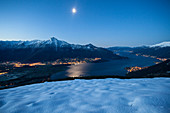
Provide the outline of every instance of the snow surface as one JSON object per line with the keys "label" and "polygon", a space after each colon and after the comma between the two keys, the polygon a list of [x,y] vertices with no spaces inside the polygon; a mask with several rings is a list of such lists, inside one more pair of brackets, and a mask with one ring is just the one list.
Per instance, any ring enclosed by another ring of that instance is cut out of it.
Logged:
{"label": "snow surface", "polygon": [[170,78],[165,78],[143,79],[113,79],[109,78],[111,79],[79,80],[67,81],[53,82],[49,82],[18,87],[9,89],[0,90],[0,113],[74,113],[82,113],[86,112],[95,113],[144,113],[170,113]]}
{"label": "snow surface", "polygon": [[60,40],[56,39],[58,38],[53,37],[48,40],[39,40],[23,41],[1,41],[0,39],[0,47],[3,48],[43,48],[47,46],[48,45],[50,45],[56,47],[71,47],[73,49],[92,49],[97,48],[91,44],[84,45],[74,44],[70,44],[64,41]]}
{"label": "snow surface", "polygon": [[150,47],[169,47],[170,46],[170,42],[163,42],[161,43],[149,46]]}

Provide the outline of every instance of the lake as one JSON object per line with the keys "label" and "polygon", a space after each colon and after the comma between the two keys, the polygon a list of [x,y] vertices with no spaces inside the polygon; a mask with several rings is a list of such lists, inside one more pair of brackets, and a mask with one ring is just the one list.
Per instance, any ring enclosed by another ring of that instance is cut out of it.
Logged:
{"label": "lake", "polygon": [[109,62],[95,63],[90,63],[74,65],[69,66],[67,70],[63,72],[58,73],[54,75],[52,75],[51,79],[54,80],[65,77],[71,77],[88,76],[93,76],[110,75],[114,75],[125,76],[127,72],[125,69],[125,67],[136,66],[142,67],[154,65],[155,63],[153,62],[159,62],[159,60],[152,58],[140,56],[137,56],[133,54],[126,52],[120,52],[118,53],[122,56],[128,57],[128,59],[113,60],[107,61]]}

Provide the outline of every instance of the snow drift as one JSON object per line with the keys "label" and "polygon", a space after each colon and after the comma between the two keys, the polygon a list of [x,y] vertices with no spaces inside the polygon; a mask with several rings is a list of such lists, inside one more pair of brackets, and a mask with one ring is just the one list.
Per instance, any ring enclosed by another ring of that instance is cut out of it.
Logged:
{"label": "snow drift", "polygon": [[170,112],[170,78],[156,78],[152,79],[119,79],[87,80],[61,81],[59,82],[49,82],[31,85],[24,86],[10,89],[0,90],[0,113],[63,113],[61,112],[71,113],[75,112],[76,113],[90,112],[97,113],[106,113],[104,112],[113,113],[166,113]]}

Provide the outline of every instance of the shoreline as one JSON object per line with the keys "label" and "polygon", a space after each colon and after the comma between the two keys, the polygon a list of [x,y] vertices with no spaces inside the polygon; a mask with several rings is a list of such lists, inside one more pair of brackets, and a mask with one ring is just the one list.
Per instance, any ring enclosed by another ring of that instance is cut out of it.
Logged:
{"label": "shoreline", "polygon": [[[55,73],[57,73],[63,71],[69,67],[65,66],[37,66],[37,68],[30,68],[30,72],[25,74],[23,74],[18,70],[21,74],[22,75],[18,75],[18,78],[12,79],[7,79],[3,81],[0,81],[0,89],[5,89],[15,87],[32,84],[39,83],[57,81],[62,81],[80,79],[88,80],[93,79],[103,79],[110,78],[127,79],[133,79],[148,78],[165,77],[170,77],[169,67],[170,65],[170,60],[168,60],[163,62],[149,67],[144,69],[132,72],[129,73],[124,76],[116,75],[98,75],[94,76],[94,75],[89,76],[85,76],[73,77],[64,76],[60,78],[53,79],[49,78]],[[26,67],[25,70],[28,70]],[[23,72],[25,72],[24,69]],[[61,68],[56,68],[59,67]],[[17,70],[16,71],[17,73]]]}

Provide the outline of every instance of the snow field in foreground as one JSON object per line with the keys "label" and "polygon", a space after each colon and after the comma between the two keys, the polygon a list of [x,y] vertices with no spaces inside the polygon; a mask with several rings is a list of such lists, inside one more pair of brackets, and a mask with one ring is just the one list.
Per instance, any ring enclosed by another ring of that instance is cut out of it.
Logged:
{"label": "snow field in foreground", "polygon": [[88,112],[93,113],[153,113],[170,113],[170,78],[165,78],[143,79],[114,79],[108,78],[110,79],[79,80],[67,81],[49,82],[18,87],[9,89],[0,90],[0,113],[84,113]]}

